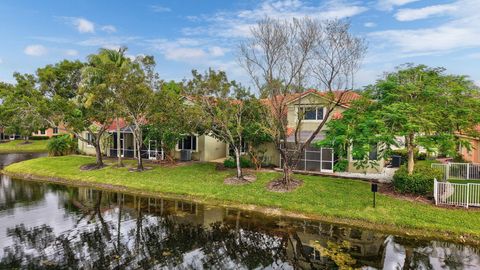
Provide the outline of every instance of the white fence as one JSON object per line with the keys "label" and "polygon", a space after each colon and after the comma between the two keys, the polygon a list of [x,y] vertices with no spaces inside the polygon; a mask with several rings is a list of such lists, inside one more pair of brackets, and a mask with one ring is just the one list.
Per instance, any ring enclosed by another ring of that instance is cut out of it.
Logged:
{"label": "white fence", "polygon": [[480,207],[480,184],[467,183],[465,184],[445,182],[440,182],[435,179],[434,182],[434,197],[436,205],[449,205],[460,206],[468,208],[470,206],[475,206]]}
{"label": "white fence", "polygon": [[432,168],[442,169],[444,176],[444,180],[452,179],[465,180],[480,180],[480,164],[462,163],[449,163],[445,164],[433,163],[431,165]]}

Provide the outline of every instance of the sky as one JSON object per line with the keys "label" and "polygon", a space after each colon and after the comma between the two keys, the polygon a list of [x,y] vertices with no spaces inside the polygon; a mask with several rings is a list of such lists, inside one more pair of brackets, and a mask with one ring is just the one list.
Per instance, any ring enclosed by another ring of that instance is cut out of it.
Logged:
{"label": "sky", "polygon": [[0,81],[13,82],[13,72],[34,73],[37,68],[66,59],[76,59],[85,60],[88,55],[97,52],[99,48],[111,48],[128,47],[127,54],[132,57],[138,55],[155,55],[158,72],[163,80],[179,80],[190,77],[192,68],[202,71],[210,67],[226,71],[229,77],[248,85],[250,81],[246,73],[237,63],[236,56],[239,42],[249,36],[249,29],[258,20],[266,16],[285,19],[308,16],[319,20],[336,18],[350,20],[353,34],[365,38],[368,44],[368,52],[355,79],[358,88],[375,82],[385,72],[390,72],[403,63],[411,63],[445,67],[448,73],[467,75],[480,86],[480,0],[367,0],[361,1],[327,0],[320,1],[308,0],[247,0],[243,1],[201,0],[154,1],[92,0],[53,0],[49,1],[25,0],[2,0],[0,6]]}

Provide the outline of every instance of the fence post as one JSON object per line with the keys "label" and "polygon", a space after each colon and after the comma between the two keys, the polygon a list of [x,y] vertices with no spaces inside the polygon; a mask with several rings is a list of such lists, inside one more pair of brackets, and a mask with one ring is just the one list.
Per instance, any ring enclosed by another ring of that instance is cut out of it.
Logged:
{"label": "fence post", "polygon": [[470,191],[469,193],[470,187],[470,183],[467,183],[467,188],[466,203],[466,208],[470,207],[469,206],[469,195]]}
{"label": "fence post", "polygon": [[437,186],[437,180],[438,179],[434,178],[434,197],[435,205],[439,205],[437,203],[437,193],[438,187],[437,188],[438,184]]}
{"label": "fence post", "polygon": [[307,149],[305,149],[304,154],[304,171],[308,171],[306,170],[307,166]]}
{"label": "fence post", "polygon": [[470,165],[471,164],[467,163],[467,172],[466,177],[468,181],[470,178]]}
{"label": "fence post", "polygon": [[444,178],[445,176],[445,180],[447,180],[451,177],[449,177],[450,173],[450,163],[447,163],[446,166],[446,172]]}

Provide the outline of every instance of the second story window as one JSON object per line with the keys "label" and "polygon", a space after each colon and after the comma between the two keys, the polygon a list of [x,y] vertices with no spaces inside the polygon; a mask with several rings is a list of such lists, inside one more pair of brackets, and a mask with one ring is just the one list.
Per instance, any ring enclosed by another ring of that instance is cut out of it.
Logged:
{"label": "second story window", "polygon": [[58,134],[58,128],[54,127],[56,128],[53,128],[53,134]]}
{"label": "second story window", "polygon": [[303,120],[323,120],[324,112],[324,108],[322,107],[303,107],[301,109],[303,113]]}

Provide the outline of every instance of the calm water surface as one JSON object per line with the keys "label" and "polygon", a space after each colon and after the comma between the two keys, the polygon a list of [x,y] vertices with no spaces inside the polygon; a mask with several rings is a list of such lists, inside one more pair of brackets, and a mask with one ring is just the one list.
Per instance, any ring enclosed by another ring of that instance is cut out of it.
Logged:
{"label": "calm water surface", "polygon": [[[251,212],[194,203],[187,201],[143,197],[61,185],[44,184],[13,179],[1,175],[0,188],[0,269],[23,268],[36,269],[255,269],[338,269],[338,265],[370,269],[480,269],[480,248],[439,241],[423,241],[316,221],[267,216]],[[0,165],[36,157],[30,154],[0,155]],[[324,256],[319,254],[334,254]]]}

